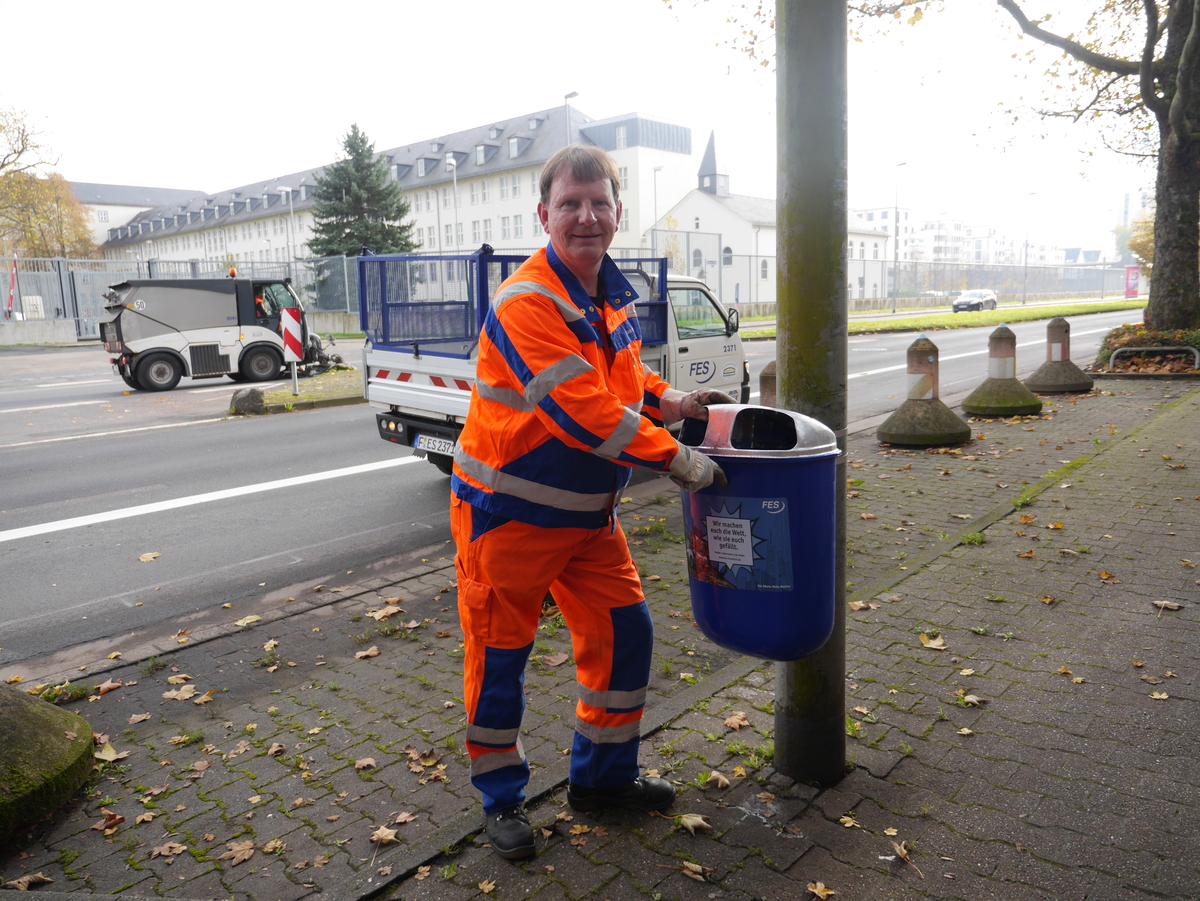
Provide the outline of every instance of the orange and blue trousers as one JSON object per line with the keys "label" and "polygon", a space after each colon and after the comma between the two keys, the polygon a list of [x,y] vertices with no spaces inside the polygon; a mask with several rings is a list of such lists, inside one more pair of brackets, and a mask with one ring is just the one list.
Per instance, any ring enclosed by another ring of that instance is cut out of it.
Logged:
{"label": "orange and blue trousers", "polygon": [[464,688],[468,722],[465,743],[471,760],[471,782],[482,794],[485,814],[523,803],[530,772],[519,734],[525,706],[524,671],[533,645],[545,593],[551,591],[571,633],[578,686],[570,781],[589,788],[628,785],[638,777],[639,726],[647,693],[654,629],[625,536],[619,526],[597,529],[540,527],[492,515],[451,495],[451,529],[455,541],[460,617],[465,637]]}

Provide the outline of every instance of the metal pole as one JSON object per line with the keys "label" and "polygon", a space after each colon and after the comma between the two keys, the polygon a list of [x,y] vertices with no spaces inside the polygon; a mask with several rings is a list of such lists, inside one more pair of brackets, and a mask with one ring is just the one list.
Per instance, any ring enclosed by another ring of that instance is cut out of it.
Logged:
{"label": "metal pole", "polygon": [[782,774],[817,786],[837,783],[845,773],[845,514],[847,395],[846,233],[847,223],[847,13],[846,0],[783,0],[777,6],[778,248],[778,406],[814,417],[835,431],[842,451],[836,467],[836,519],[835,622],[833,635],[822,649],[801,660],[777,664],[775,730],[775,766]]}
{"label": "metal pole", "polygon": [[[898,214],[898,172],[894,190],[894,221],[893,225],[894,231],[894,250],[893,255],[894,261],[892,285],[892,314],[897,313],[897,304],[899,269],[898,265],[900,238],[900,222]],[[905,161],[897,164],[896,168],[907,165]]]}

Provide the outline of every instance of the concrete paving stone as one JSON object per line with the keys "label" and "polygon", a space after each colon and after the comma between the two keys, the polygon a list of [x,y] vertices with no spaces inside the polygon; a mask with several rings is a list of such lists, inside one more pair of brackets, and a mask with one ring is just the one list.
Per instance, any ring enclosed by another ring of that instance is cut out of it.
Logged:
{"label": "concrete paving stone", "polygon": [[[555,839],[554,845],[545,853],[536,857],[536,866],[555,865],[554,878],[559,878],[567,871],[574,872],[579,869],[581,878],[577,882],[571,881],[566,883],[574,892],[577,888],[594,884],[585,867],[603,864],[620,871],[639,888],[639,892],[654,889],[669,876],[670,871],[658,866],[659,863],[671,862],[656,849],[652,851],[644,846],[630,833],[620,830],[610,830],[610,835],[616,835],[614,839],[586,852],[586,859],[577,853],[565,838]],[[558,860],[574,854],[570,867],[560,872]],[[632,895],[612,894],[614,899],[636,897]]]}
{"label": "concrete paving stone", "polygon": [[223,872],[222,881],[235,898],[251,901],[294,901],[314,894],[313,889],[291,881],[283,871],[282,864],[277,862],[264,867],[260,864],[256,869],[252,865],[259,859],[257,854],[253,859]]}

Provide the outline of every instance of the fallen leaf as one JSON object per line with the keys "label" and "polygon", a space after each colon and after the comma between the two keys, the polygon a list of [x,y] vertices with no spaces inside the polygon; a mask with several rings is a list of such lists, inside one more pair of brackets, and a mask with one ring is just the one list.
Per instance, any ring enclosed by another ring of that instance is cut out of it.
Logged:
{"label": "fallen leaf", "polygon": [[192,677],[188,674],[176,674],[168,677],[167,680],[169,684],[183,684],[192,679]]}
{"label": "fallen leaf", "polygon": [[744,727],[749,727],[750,725],[745,713],[742,711],[734,711],[724,721],[724,725],[737,731]]}
{"label": "fallen leaf", "polygon": [[966,694],[961,699],[963,704],[967,706],[973,706],[977,707],[987,703],[987,700],[971,694]]}
{"label": "fallen leaf", "polygon": [[377,765],[375,758],[368,757],[356,760],[354,765],[356,770],[361,770],[371,768],[375,768]]}
{"label": "fallen leaf", "polygon": [[839,818],[839,822],[846,828],[862,828],[854,817],[848,814]]}
{"label": "fallen leaf", "polygon": [[354,655],[356,659],[362,659],[371,658],[379,656],[380,652],[377,646],[373,646],[366,650],[357,652]]}
{"label": "fallen leaf", "polygon": [[568,658],[568,654],[564,652],[559,652],[552,655],[544,656],[540,658],[543,663],[549,666],[558,666],[566,662]]}
{"label": "fallen leaf", "polygon": [[1036,516],[1032,515],[1020,515],[1018,521],[1021,524],[1028,524],[1032,523],[1036,520]]}
{"label": "fallen leaf", "polygon": [[102,695],[121,687],[124,682],[120,679],[115,680],[109,679],[97,686],[98,694]]}
{"label": "fallen leaf", "polygon": [[137,714],[132,715],[127,719],[127,723],[131,724],[135,724],[149,720],[151,716],[150,712],[149,713]]}
{"label": "fallen leaf", "polygon": [[960,676],[968,677],[974,675],[976,671],[970,668],[965,668],[959,671]]}
{"label": "fallen leaf", "polygon": [[836,894],[834,890],[825,886],[823,882],[809,882],[806,887],[808,891],[815,895],[823,901]]}
{"label": "fallen leaf", "polygon": [[94,757],[107,762],[112,762],[130,756],[128,751],[117,752],[111,744],[111,742],[105,741],[101,749],[94,752]]}
{"label": "fallen leaf", "polygon": [[870,711],[867,707],[859,705],[853,708],[853,711],[863,715],[866,715],[870,713]]}
{"label": "fallen leaf", "polygon": [[118,651],[114,651],[106,656],[106,659],[117,659],[122,656],[122,652]]}
{"label": "fallen leaf", "polygon": [[142,562],[151,562],[160,557],[162,553],[156,552],[149,552],[140,555],[138,559]]}
{"label": "fallen leaf", "polygon": [[212,701],[216,693],[216,689],[211,689],[199,697],[193,699],[193,703],[199,705],[203,705]]}
{"label": "fallen leaf", "polygon": [[253,840],[248,840],[240,842],[230,842],[226,844],[229,850],[219,856],[218,860],[231,860],[231,866],[236,866],[252,858],[255,848]]}
{"label": "fallen leaf", "polygon": [[313,866],[318,868],[327,866],[331,859],[328,855],[318,855],[313,858]]}
{"label": "fallen leaf", "polygon": [[[1160,600],[1156,601],[1152,601],[1153,605],[1161,610],[1172,611],[1176,611],[1182,609],[1183,605],[1175,602]],[[103,686],[101,686],[101,690],[103,690]]]}
{"label": "fallen leaf", "polygon": [[384,826],[380,826],[375,831],[370,834],[370,841],[383,845],[397,843],[398,839],[396,838],[397,832]]}
{"label": "fallen leaf", "polygon": [[868,513],[864,513],[860,515],[862,520],[873,520],[877,518],[874,514]]}
{"label": "fallen leaf", "polygon": [[1065,675],[1072,675],[1072,671],[1064,665],[1056,671],[1058,674]]}
{"label": "fallen leaf", "polygon": [[1169,698],[1169,695],[1165,692],[1153,692],[1149,695],[1152,699],[1159,700],[1165,700]]}
{"label": "fallen leaf", "polygon": [[957,729],[957,734],[967,736],[975,734],[974,731],[966,727],[964,727],[958,730]]}
{"label": "fallen leaf", "polygon": [[388,866],[379,867],[378,874],[382,876],[388,876],[392,873],[392,868],[390,865]]}
{"label": "fallen leaf", "polygon": [[282,754],[286,751],[286,746],[280,743],[273,743],[268,750],[268,756],[276,757]]}
{"label": "fallen leaf", "polygon": [[894,836],[898,834],[898,830],[893,827],[888,827],[883,830],[884,834],[888,836]]}
{"label": "fallen leaf", "polygon": [[1062,529],[1064,527],[1064,523],[1060,522],[1056,522],[1045,525],[1044,528],[1054,530]]}
{"label": "fallen leaf", "polygon": [[849,606],[853,611],[872,610],[879,609],[881,605],[876,602],[860,601],[849,602]]}
{"label": "fallen leaf", "polygon": [[170,700],[186,700],[191,698],[196,694],[197,690],[195,686],[191,684],[187,684],[182,686],[178,689],[163,693],[162,698]]}
{"label": "fallen leaf", "polygon": [[139,825],[146,822],[150,822],[156,817],[156,813],[152,811],[147,811],[135,817],[135,824]]}
{"label": "fallen leaf", "polygon": [[176,842],[167,842],[161,845],[153,847],[150,857],[152,859],[159,856],[168,857],[173,857],[187,850],[187,846]]}
{"label": "fallen leaf", "polygon": [[262,617],[258,615],[250,615],[241,619],[234,621],[234,625],[242,627],[250,626],[251,625],[262,620]]}
{"label": "fallen leaf", "polygon": [[269,841],[260,849],[265,853],[273,853],[287,850],[287,846],[281,839],[277,838]]}
{"label": "fallen leaf", "polygon": [[417,871],[414,875],[414,879],[421,881],[428,877],[430,874],[431,867],[427,865],[418,867]]}
{"label": "fallen leaf", "polygon": [[403,811],[398,814],[393,822],[396,824],[403,824],[414,821],[418,818],[416,815],[410,812]]}
{"label": "fallen leaf", "polygon": [[496,884],[494,881],[485,880],[478,883],[478,889],[485,894],[489,894],[494,891]]}
{"label": "fallen leaf", "polygon": [[273,650],[278,647],[279,643],[277,640],[272,639],[263,644],[263,649],[269,651]]}
{"label": "fallen leaf", "polygon": [[1043,604],[1050,605],[1056,600],[1057,600],[1056,596],[1045,595],[1040,597],[1040,599]]}
{"label": "fallen leaf", "polygon": [[708,874],[715,872],[715,868],[703,866],[690,861],[683,861],[682,866],[678,868],[683,875],[701,882],[706,882]]}
{"label": "fallen leaf", "polygon": [[714,786],[719,789],[724,789],[730,787],[730,780],[717,770],[712,770],[706,780],[706,784]]}
{"label": "fallen leaf", "polygon": [[906,863],[914,868],[923,879],[924,875],[911,859],[909,849],[906,842],[897,843],[892,841],[892,846],[897,856]]}
{"label": "fallen leaf", "polygon": [[1033,558],[1035,554],[1034,548],[1017,554],[1016,556],[1019,558]]}
{"label": "fallen leaf", "polygon": [[46,876],[42,872],[32,874],[28,874],[11,881],[5,882],[1,886],[6,889],[14,889],[20,891],[28,890],[30,886],[46,884],[52,884],[54,880]]}
{"label": "fallen leaf", "polygon": [[675,818],[678,825],[686,829],[694,837],[696,829],[712,831],[713,827],[709,823],[705,815],[693,814],[683,814]]}
{"label": "fallen leaf", "polygon": [[935,650],[947,650],[944,639],[941,635],[932,638],[927,634],[923,632],[919,636],[919,640],[924,647]]}
{"label": "fallen leaf", "polygon": [[91,826],[91,830],[101,831],[106,835],[111,835],[119,825],[125,822],[125,817],[114,813],[101,806],[100,813],[104,816],[101,820]]}

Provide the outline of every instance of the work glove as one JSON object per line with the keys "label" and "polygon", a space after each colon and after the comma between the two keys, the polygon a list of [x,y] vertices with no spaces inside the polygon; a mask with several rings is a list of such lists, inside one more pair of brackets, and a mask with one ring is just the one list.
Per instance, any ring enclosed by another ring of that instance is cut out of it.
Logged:
{"label": "work glove", "polygon": [[688,393],[668,387],[660,398],[660,411],[663,417],[664,425],[671,425],[686,418],[708,421],[707,404],[734,404],[736,400],[724,392],[714,389],[699,389]]}
{"label": "work glove", "polygon": [[723,487],[729,483],[724,472],[711,458],[684,444],[679,444],[677,452],[670,465],[671,480],[685,490],[693,492],[706,488],[715,482]]}

